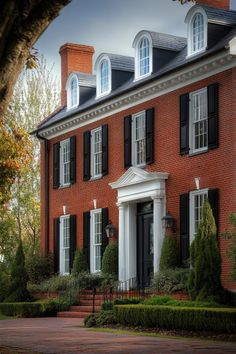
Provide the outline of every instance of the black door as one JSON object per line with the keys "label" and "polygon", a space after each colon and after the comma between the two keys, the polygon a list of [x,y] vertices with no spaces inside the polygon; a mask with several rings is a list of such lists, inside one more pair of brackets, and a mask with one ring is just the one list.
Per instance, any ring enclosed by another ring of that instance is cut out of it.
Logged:
{"label": "black door", "polygon": [[153,272],[153,206],[153,202],[137,204],[137,242],[137,271],[138,283],[141,288],[150,286],[150,279]]}

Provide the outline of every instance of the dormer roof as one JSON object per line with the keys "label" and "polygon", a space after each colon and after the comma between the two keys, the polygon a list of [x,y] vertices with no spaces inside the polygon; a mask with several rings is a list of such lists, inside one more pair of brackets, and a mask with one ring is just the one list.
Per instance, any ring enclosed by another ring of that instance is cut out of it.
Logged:
{"label": "dormer roof", "polygon": [[94,75],[78,72],[72,72],[69,76],[67,80],[67,82],[69,82],[72,76],[76,76],[78,80],[78,84],[79,86],[90,87],[96,87],[96,76]]}
{"label": "dormer roof", "polygon": [[[101,53],[98,57],[96,61],[97,64],[98,62],[99,63],[101,58],[104,57],[108,58],[110,60],[111,66],[111,70],[127,71],[132,72],[134,71],[134,59],[133,57],[120,55],[108,53]],[[96,66],[96,64],[95,63],[95,68]]]}
{"label": "dormer roof", "polygon": [[205,10],[207,18],[209,23],[220,24],[227,26],[235,26],[236,24],[236,11],[228,10],[221,9],[212,7],[205,5],[194,5],[189,11],[186,16],[185,21],[186,22],[189,16],[199,8],[201,8]]}

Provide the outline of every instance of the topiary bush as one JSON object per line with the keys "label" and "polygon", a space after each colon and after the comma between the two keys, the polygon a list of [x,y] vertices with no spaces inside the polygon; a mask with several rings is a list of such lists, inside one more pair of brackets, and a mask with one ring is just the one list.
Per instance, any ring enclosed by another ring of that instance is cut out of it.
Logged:
{"label": "topiary bush", "polygon": [[79,249],[77,249],[75,255],[73,265],[72,275],[75,276],[76,276],[81,273],[89,271],[88,270],[88,265],[85,256],[81,250]]}
{"label": "topiary bush", "polygon": [[48,257],[41,254],[38,254],[27,258],[26,261],[26,269],[30,283],[34,284],[38,284],[44,280],[51,277],[53,275],[54,271],[53,267],[54,267],[53,259],[53,255],[49,253]]}
{"label": "topiary bush", "polygon": [[106,248],[103,255],[102,262],[102,273],[104,274],[108,274],[112,275],[116,280],[118,277],[118,245],[116,244],[108,244]]}
{"label": "topiary bush", "polygon": [[192,267],[190,271],[188,286],[192,299],[203,300],[211,298],[219,301],[222,296],[223,290],[221,286],[220,276],[221,270],[221,260],[216,231],[216,226],[211,207],[207,199],[203,205],[202,219],[200,223],[194,240],[191,245],[190,252],[190,258]]}
{"label": "topiary bush", "polygon": [[176,238],[172,235],[166,235],[163,241],[160,260],[160,271],[166,270],[168,269],[172,269],[180,265],[179,251],[177,242]]}
{"label": "topiary bush", "polygon": [[27,286],[28,276],[25,267],[25,258],[23,250],[22,242],[20,239],[15,258],[12,265],[10,283],[9,295],[7,297],[4,301],[9,302],[13,302],[26,301],[31,299],[31,297],[28,291]]}
{"label": "topiary bush", "polygon": [[186,292],[188,289],[188,281],[190,270],[185,268],[178,268],[174,269],[169,269],[162,271],[160,271],[154,275],[151,286],[152,287],[154,291],[161,292],[169,294],[176,292],[182,292],[180,291]]}

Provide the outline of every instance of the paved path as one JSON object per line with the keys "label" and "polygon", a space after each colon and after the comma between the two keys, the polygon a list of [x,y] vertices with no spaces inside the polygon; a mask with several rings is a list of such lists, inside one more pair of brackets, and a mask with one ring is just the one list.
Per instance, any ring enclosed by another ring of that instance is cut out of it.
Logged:
{"label": "paved path", "polygon": [[[117,353],[126,354],[133,353],[137,354],[142,353],[165,354],[176,353],[180,354],[184,353],[195,354],[221,354],[236,353],[236,343],[231,343],[217,342],[193,339],[170,339],[156,337],[140,336],[99,332],[94,332],[81,326],[84,324],[81,319],[51,318],[38,318],[36,319],[28,319],[4,320],[0,321],[0,347],[9,347],[25,349],[25,354],[31,352],[40,353]],[[24,352],[16,349],[11,353],[24,353]]]}

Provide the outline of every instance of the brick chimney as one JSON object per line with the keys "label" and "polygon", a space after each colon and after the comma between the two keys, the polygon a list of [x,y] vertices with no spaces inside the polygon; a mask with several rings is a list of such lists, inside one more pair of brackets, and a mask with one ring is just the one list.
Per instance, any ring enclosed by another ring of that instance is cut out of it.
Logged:
{"label": "brick chimney", "polygon": [[71,72],[80,72],[90,74],[92,74],[92,60],[94,52],[94,48],[91,46],[76,44],[67,43],[61,46],[59,51],[61,58],[61,104],[62,106],[66,105],[67,98],[66,93],[65,86],[66,88],[66,82]]}
{"label": "brick chimney", "polygon": [[212,7],[224,9],[226,10],[230,10],[230,0],[196,0],[196,4],[198,4],[207,5]]}

